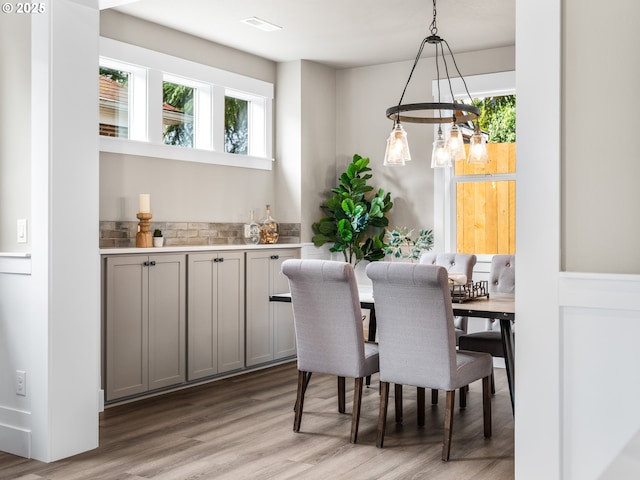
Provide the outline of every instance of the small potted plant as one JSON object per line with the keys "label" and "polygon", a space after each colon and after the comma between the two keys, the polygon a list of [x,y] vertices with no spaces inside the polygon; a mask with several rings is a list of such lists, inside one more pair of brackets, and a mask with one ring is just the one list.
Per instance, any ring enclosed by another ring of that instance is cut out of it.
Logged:
{"label": "small potted plant", "polygon": [[163,239],[162,233],[160,229],[155,229],[153,233],[153,246],[156,247],[162,247],[164,242],[164,237]]}
{"label": "small potted plant", "polygon": [[388,241],[384,253],[390,255],[396,258],[408,259],[412,262],[419,259],[422,252],[431,250],[433,246],[433,231],[429,229],[420,229],[416,238],[412,239],[413,230],[409,231],[407,227],[395,227],[395,229],[387,232]]}

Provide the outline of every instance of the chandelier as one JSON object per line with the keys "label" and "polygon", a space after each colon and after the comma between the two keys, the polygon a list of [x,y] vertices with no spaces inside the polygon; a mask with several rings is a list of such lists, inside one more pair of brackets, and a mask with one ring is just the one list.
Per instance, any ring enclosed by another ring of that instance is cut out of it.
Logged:
{"label": "chandelier", "polygon": [[[437,137],[433,143],[431,168],[452,166],[452,161],[465,158],[464,143],[462,132],[458,124],[473,122],[473,133],[470,137],[468,162],[486,164],[488,160],[485,137],[480,130],[478,119],[480,115],[480,109],[472,105],[459,102],[442,102],[440,88],[440,64],[444,65],[444,70],[451,98],[454,98],[447,61],[444,54],[445,45],[456,71],[462,82],[470,102],[471,98],[464,78],[459,70],[448,42],[438,35],[436,20],[436,0],[433,0],[433,18],[430,28],[430,35],[423,39],[398,104],[387,109],[386,116],[395,122],[387,141],[384,162],[385,166],[405,165],[411,158],[406,132],[402,126],[402,122],[417,123],[438,124]],[[435,61],[437,77],[437,102],[402,104],[408,86],[426,44],[435,46]],[[442,124],[452,124],[446,136],[443,135]]]}

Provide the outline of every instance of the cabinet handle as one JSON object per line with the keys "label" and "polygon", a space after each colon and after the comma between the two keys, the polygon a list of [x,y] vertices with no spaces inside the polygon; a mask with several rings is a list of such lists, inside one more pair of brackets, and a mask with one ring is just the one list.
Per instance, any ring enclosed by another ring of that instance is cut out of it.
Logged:
{"label": "cabinet handle", "polygon": [[214,261],[212,262],[217,263],[221,261],[221,259],[217,257],[212,260]]}
{"label": "cabinet handle", "polygon": [[143,261],[143,266],[149,266],[150,264],[150,262],[149,261],[145,261],[144,263]]}
{"label": "cabinet handle", "polygon": [[156,265],[156,261],[152,261],[148,263],[152,266],[155,266]]}
{"label": "cabinet handle", "polygon": [[224,258],[222,257],[218,259],[218,262],[223,262],[224,260]]}
{"label": "cabinet handle", "polygon": [[275,260],[279,259],[279,255],[272,255],[269,257],[273,260]]}

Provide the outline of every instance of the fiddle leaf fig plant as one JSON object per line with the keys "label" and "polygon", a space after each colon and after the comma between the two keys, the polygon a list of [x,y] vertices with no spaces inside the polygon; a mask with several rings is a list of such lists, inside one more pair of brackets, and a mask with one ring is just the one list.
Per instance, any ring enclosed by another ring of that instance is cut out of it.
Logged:
{"label": "fiddle leaf fig plant", "polygon": [[342,252],[346,261],[355,265],[362,260],[375,261],[384,258],[386,245],[384,241],[385,229],[389,222],[386,215],[393,205],[390,194],[380,189],[372,195],[374,188],[366,183],[373,177],[368,166],[371,159],[355,154],[352,162],[339,178],[340,184],[331,190],[333,194],[321,207],[327,215],[312,225],[314,235],[312,239],[315,246],[321,246],[329,242],[333,242],[330,252]]}

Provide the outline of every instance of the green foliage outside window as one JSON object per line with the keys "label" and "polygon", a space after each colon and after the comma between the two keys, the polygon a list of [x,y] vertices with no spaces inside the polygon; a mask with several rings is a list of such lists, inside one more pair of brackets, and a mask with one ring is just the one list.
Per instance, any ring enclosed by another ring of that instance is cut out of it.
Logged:
{"label": "green foliage outside window", "polygon": [[248,155],[248,107],[249,101],[227,96],[225,98],[225,152],[244,155]]}
{"label": "green foliage outside window", "polygon": [[173,145],[188,147],[193,147],[193,132],[194,128],[193,121],[194,95],[194,88],[168,82],[163,82],[163,102],[177,109],[182,115],[185,121],[170,124],[166,125],[163,135],[164,144]]}
{"label": "green foliage outside window", "polygon": [[489,97],[478,99],[473,99],[473,105],[481,108],[481,115],[479,121],[480,129],[489,134],[488,143],[516,143],[516,95],[505,95],[507,96]]}

